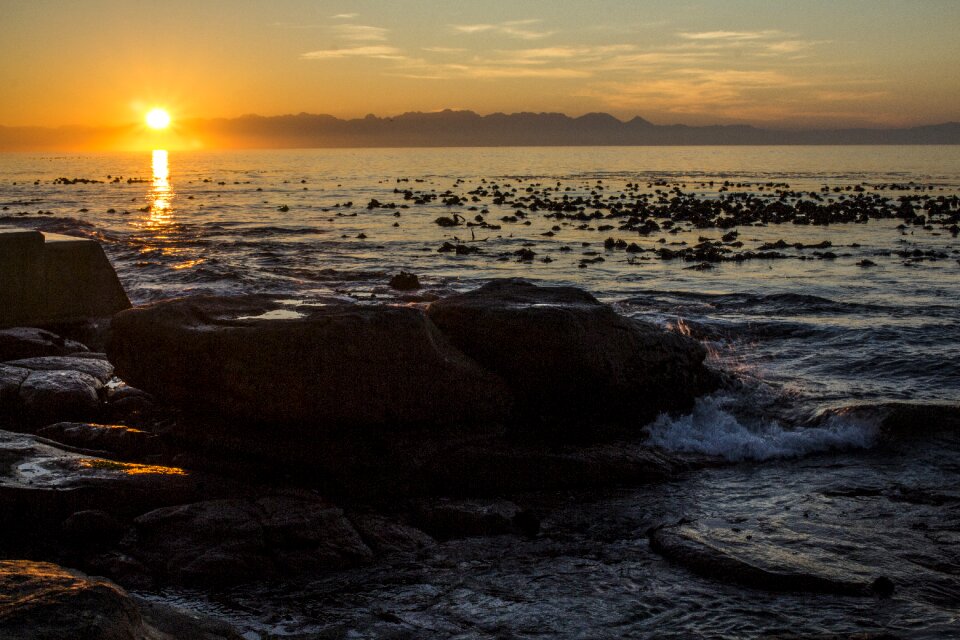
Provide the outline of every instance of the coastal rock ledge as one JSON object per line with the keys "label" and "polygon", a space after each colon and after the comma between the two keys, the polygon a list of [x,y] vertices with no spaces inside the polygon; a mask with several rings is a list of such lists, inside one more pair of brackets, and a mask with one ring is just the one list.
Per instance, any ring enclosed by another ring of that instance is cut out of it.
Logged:
{"label": "coastal rock ledge", "polygon": [[187,409],[249,423],[321,425],[326,428],[395,425],[505,424],[513,420],[523,424],[573,422],[583,419],[620,421],[639,426],[662,412],[688,409],[695,397],[715,388],[717,378],[704,366],[705,350],[696,341],[620,315],[585,291],[569,287],[544,287],[519,279],[494,280],[479,289],[435,302],[425,311],[407,306],[279,301],[266,296],[184,298],[156,303],[116,314],[107,351],[120,377],[130,384]]}

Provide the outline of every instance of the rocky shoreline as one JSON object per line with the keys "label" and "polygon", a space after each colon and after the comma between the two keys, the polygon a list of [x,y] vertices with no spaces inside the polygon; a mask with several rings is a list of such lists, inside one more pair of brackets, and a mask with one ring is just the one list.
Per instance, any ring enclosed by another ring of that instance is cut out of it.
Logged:
{"label": "rocky shoreline", "polygon": [[[215,590],[252,582],[277,581],[375,564],[395,553],[414,552],[454,539],[476,536],[538,536],[540,514],[530,493],[664,482],[692,468],[718,464],[717,460],[672,454],[646,444],[643,426],[661,413],[688,411],[696,398],[725,384],[725,376],[704,366],[705,350],[695,340],[622,317],[584,291],[567,287],[542,287],[512,278],[421,306],[375,306],[326,301],[284,301],[263,296],[182,298],[124,311],[114,317],[104,354],[43,329],[23,328],[0,330],[0,505],[5,515],[0,581],[10,585],[0,601],[0,638],[53,638],[81,619],[86,638],[237,638],[235,630],[131,597],[122,589],[151,590],[173,585]],[[881,596],[893,591],[889,579],[835,577],[800,567],[784,580],[783,567],[757,567],[722,550],[716,532],[680,522],[650,532],[651,547],[700,573],[738,573],[747,585]],[[883,421],[890,438],[915,433],[920,425],[957,429],[956,407],[886,406]]]}

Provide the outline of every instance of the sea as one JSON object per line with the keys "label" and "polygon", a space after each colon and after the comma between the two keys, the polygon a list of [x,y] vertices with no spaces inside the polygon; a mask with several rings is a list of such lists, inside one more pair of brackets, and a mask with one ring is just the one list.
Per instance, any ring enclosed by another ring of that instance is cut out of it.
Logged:
{"label": "sea", "polygon": [[[542,513],[542,532],[536,539],[471,539],[446,542],[426,551],[294,584],[256,586],[215,594],[176,590],[144,595],[226,618],[252,637],[569,638],[732,638],[885,632],[901,638],[960,638],[960,434],[936,433],[895,443],[883,442],[868,409],[894,402],[960,404],[960,244],[957,237],[960,146],[687,146],[199,151],[158,150],[124,154],[0,154],[0,223],[99,240],[134,305],[183,295],[265,293],[296,299],[333,298],[368,304],[419,304],[505,276],[583,287],[624,314],[692,336],[707,346],[709,363],[733,382],[697,402],[693,412],[636,425],[650,443],[674,453],[720,461],[657,485],[529,497]],[[769,592],[697,575],[650,550],[648,530],[682,520],[757,533],[741,544],[743,557],[784,558],[853,575],[888,577],[897,588],[890,598]],[[393,290],[389,280],[401,271],[416,274],[422,287],[414,292]]]}

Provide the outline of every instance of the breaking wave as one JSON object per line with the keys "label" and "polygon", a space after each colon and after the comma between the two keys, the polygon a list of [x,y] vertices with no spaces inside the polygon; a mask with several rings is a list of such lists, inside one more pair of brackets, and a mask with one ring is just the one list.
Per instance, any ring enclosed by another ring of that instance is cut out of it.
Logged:
{"label": "breaking wave", "polygon": [[716,456],[730,461],[765,460],[780,458],[794,458],[824,451],[872,447],[877,437],[879,425],[864,418],[832,415],[816,426],[788,427],[775,420],[752,420],[740,419],[729,410],[730,397],[720,393],[698,399],[691,413],[675,418],[662,414],[649,427],[649,443],[667,450]]}

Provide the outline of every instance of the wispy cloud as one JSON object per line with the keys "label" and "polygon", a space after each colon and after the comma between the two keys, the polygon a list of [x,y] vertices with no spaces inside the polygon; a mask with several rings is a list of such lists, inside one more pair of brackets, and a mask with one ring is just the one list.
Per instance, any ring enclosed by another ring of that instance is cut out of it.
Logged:
{"label": "wispy cloud", "polygon": [[358,42],[384,42],[388,40],[389,29],[374,26],[351,24],[333,26],[333,31],[336,36],[343,40]]}
{"label": "wispy cloud", "polygon": [[465,24],[457,25],[450,25],[453,30],[459,33],[467,34],[490,33],[528,40],[540,39],[553,35],[554,32],[532,29],[533,25],[538,24],[542,21],[535,19],[528,19],[494,23]]}
{"label": "wispy cloud", "polygon": [[421,50],[432,53],[448,54],[461,53],[468,50],[464,48],[454,47],[446,47],[437,46],[433,47],[422,47]]}
{"label": "wispy cloud", "polygon": [[770,38],[782,36],[783,32],[776,30],[762,30],[760,31],[718,31],[696,32],[681,32],[677,35],[685,40],[706,41],[725,41],[740,42]]}
{"label": "wispy cloud", "polygon": [[360,16],[358,13],[342,13],[336,14],[331,16],[331,19],[341,20],[345,20],[354,19]]}
{"label": "wispy cloud", "polygon": [[370,46],[364,46],[319,50],[303,53],[300,57],[306,60],[327,60],[354,57],[363,57],[390,60],[405,60],[406,58],[402,50],[395,47],[384,45],[372,45]]}

